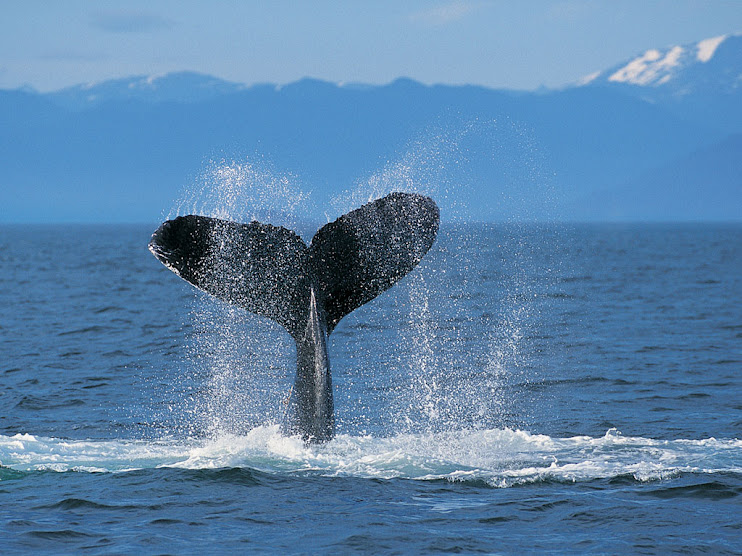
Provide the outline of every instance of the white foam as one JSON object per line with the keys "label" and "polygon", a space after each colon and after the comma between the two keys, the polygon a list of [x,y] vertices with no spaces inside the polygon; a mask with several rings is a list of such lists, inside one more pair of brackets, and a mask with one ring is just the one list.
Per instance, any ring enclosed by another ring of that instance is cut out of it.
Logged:
{"label": "white foam", "polygon": [[0,465],[21,471],[119,472],[167,467],[190,469],[249,468],[271,473],[310,473],[328,476],[346,476],[383,479],[402,478],[417,480],[447,479],[453,481],[481,480],[498,487],[549,480],[578,482],[627,475],[641,481],[656,480],[683,473],[742,472],[742,441],[737,439],[665,440],[623,436],[613,429],[600,437],[584,436],[557,438],[512,429],[498,429],[427,434],[402,434],[387,438],[341,435],[326,445],[307,446],[298,439],[282,437],[277,426],[255,428],[244,436],[223,436],[213,440],[161,441],[69,440],[37,437],[30,435],[0,436]]}

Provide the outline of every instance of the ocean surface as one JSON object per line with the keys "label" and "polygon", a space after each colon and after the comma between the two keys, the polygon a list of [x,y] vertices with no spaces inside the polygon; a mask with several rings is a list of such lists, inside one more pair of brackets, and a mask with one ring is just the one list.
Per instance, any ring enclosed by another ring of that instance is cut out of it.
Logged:
{"label": "ocean surface", "polygon": [[0,227],[0,553],[175,553],[626,553],[742,554],[742,225],[443,225],[437,243],[418,268],[395,287],[344,319],[330,338],[338,435],[327,445],[309,446],[278,433],[294,371],[294,342],[277,324],[224,305],[199,292],[163,267],[146,249],[153,226],[4,225]]}

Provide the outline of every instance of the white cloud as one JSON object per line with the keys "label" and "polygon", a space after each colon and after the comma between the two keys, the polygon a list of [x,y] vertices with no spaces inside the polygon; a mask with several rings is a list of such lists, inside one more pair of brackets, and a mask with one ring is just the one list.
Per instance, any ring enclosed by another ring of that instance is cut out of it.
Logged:
{"label": "white cloud", "polygon": [[146,32],[171,27],[172,21],[155,14],[138,11],[103,11],[92,14],[91,18],[93,26],[108,32],[119,33],[137,33]]}
{"label": "white cloud", "polygon": [[461,0],[454,0],[445,4],[440,4],[434,7],[412,14],[409,18],[414,22],[418,22],[434,26],[444,25],[462,19],[472,12],[478,7],[478,3],[468,2]]}
{"label": "white cloud", "polygon": [[545,13],[549,19],[557,21],[562,24],[567,23],[574,23],[578,20],[588,18],[595,15],[597,4],[581,1],[565,0],[558,2],[551,2],[547,4],[548,8]]}
{"label": "white cloud", "polygon": [[78,63],[95,62],[107,59],[110,56],[95,52],[86,52],[79,49],[63,48],[54,50],[50,50],[42,53],[37,57],[42,60],[46,60],[54,62],[74,62]]}

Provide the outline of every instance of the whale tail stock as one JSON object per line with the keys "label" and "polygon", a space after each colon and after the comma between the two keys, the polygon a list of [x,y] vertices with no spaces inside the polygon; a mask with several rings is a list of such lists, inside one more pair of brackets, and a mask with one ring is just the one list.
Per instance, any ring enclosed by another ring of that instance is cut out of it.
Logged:
{"label": "whale tail stock", "polygon": [[[163,264],[187,281],[217,298],[278,322],[288,331],[297,343],[297,380],[294,390],[306,391],[305,398],[294,402],[303,417],[288,431],[321,441],[331,438],[334,430],[329,368],[324,340],[343,317],[388,289],[417,265],[435,241],[439,224],[439,211],[433,199],[418,194],[392,193],[346,214],[319,229],[308,246],[291,230],[255,221],[245,224],[197,215],[182,216],[165,222],[153,234],[148,248]],[[313,427],[306,423],[313,420],[320,423]]]}

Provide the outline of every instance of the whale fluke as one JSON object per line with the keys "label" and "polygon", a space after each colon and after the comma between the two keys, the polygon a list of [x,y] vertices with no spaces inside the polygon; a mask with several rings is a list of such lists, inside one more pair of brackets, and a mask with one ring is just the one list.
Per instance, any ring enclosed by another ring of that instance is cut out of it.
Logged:
{"label": "whale fluke", "polygon": [[244,224],[198,215],[181,216],[163,223],[153,234],[148,248],[162,263],[188,282],[217,298],[278,322],[291,334],[297,344],[297,376],[292,395],[293,419],[285,428],[287,433],[301,435],[305,440],[328,441],[334,433],[331,380],[325,340],[343,317],[388,289],[416,266],[434,243],[439,225],[439,211],[433,199],[418,194],[393,193],[348,213],[319,229],[308,246],[291,230],[257,222]]}
{"label": "whale fluke", "polygon": [[184,279],[200,289],[222,300],[278,322],[295,338],[302,332],[308,310],[309,280],[307,269],[307,247],[298,235],[287,229],[257,222],[243,224],[204,216],[188,215],[166,221],[154,232],[148,248],[162,263]]}
{"label": "whale fluke", "polygon": [[400,193],[394,193],[350,212],[321,228],[312,239],[310,247],[310,261],[312,277],[317,285],[327,317],[328,332],[332,331],[343,317],[387,290],[416,266],[434,243],[438,229],[439,211],[432,199],[419,195]]}

